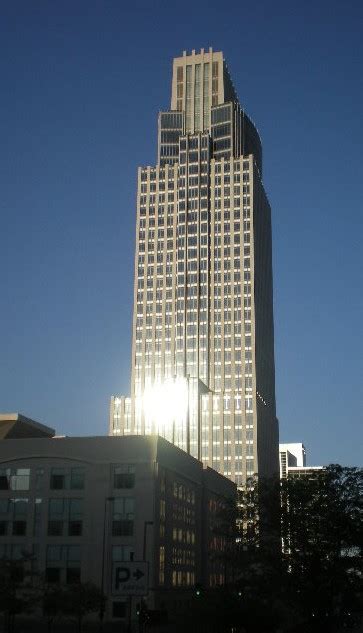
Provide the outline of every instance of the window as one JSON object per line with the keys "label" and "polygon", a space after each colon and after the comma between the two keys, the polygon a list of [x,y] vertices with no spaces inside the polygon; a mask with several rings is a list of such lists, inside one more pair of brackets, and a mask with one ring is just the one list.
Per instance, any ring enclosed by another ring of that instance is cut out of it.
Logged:
{"label": "window", "polygon": [[30,468],[8,468],[6,469],[0,469],[0,489],[7,489],[17,491],[22,491],[29,490],[30,478]]}
{"label": "window", "polygon": [[19,498],[15,499],[11,499],[11,502],[13,506],[13,512],[15,517],[26,516],[28,507],[28,499],[22,498]]}
{"label": "window", "polygon": [[63,534],[63,522],[65,506],[63,499],[49,499],[49,510],[48,533],[49,536],[59,536]]}
{"label": "window", "polygon": [[68,562],[79,562],[80,560],[80,546],[78,545],[72,545],[65,548],[66,550],[66,557]]}
{"label": "window", "polygon": [[48,545],[47,550],[47,561],[51,561],[51,562],[55,561],[59,561],[62,559],[61,554],[61,546],[57,545]]}
{"label": "window", "polygon": [[112,617],[115,618],[126,618],[127,612],[127,604],[126,602],[118,601],[114,601],[112,604]]}
{"label": "window", "polygon": [[67,567],[66,572],[66,583],[68,584],[72,584],[79,583],[81,578],[81,571],[79,567]]}
{"label": "window", "polygon": [[50,488],[53,490],[76,489],[74,490],[84,489],[85,477],[85,469],[80,467],[76,467],[71,469],[57,468],[52,468],[51,472],[50,481]]}
{"label": "window", "polygon": [[120,489],[124,488],[129,489],[134,487],[135,481],[135,466],[131,464],[125,464],[114,467],[114,488]]}
{"label": "window", "polygon": [[73,489],[79,490],[80,489],[84,489],[85,473],[85,469],[83,468],[78,467],[76,468],[72,468],[71,471],[71,475],[70,488]]}
{"label": "window", "polygon": [[30,470],[29,468],[20,468],[15,470],[14,474],[12,474],[11,481],[11,489],[18,491],[29,490]]}
{"label": "window", "polygon": [[13,536],[24,536],[26,533],[26,521],[22,520],[14,520],[13,523],[13,527],[12,532]]}
{"label": "window", "polygon": [[12,536],[22,536],[26,534],[26,521],[28,506],[28,499],[21,498],[17,499],[11,499],[13,519],[12,532]]}
{"label": "window", "polygon": [[80,567],[81,551],[79,545],[65,546],[67,545],[50,545],[47,547],[46,560],[46,576],[47,582],[56,583],[60,582],[65,579],[67,583],[79,582],[80,578]]}
{"label": "window", "polygon": [[82,535],[82,521],[80,520],[70,520],[68,524],[68,535],[71,536],[78,536]]}
{"label": "window", "polygon": [[132,546],[126,545],[117,545],[112,547],[112,561],[115,562],[120,562],[129,561],[133,560],[134,553],[134,549]]}
{"label": "window", "polygon": [[61,572],[60,568],[47,567],[45,576],[46,578],[46,582],[51,584],[55,583],[60,583],[60,572]]}
{"label": "window", "polygon": [[133,534],[133,520],[124,519],[122,520],[115,520],[113,521],[112,530],[112,535],[115,536],[132,536]]}
{"label": "window", "polygon": [[23,553],[26,547],[24,543],[11,544],[7,544],[1,543],[0,546],[0,559],[4,558],[15,561],[16,560],[20,561],[23,557]]}
{"label": "window", "polygon": [[70,536],[80,536],[82,533],[82,517],[83,513],[82,500],[80,499],[69,499],[69,511],[68,534]]}
{"label": "window", "polygon": [[133,534],[134,522],[134,498],[115,498],[113,505],[113,517],[112,532],[113,536],[130,536]]}
{"label": "window", "polygon": [[6,490],[10,489],[10,469],[1,469],[0,472],[0,490]]}
{"label": "window", "polygon": [[58,499],[50,499],[49,502],[49,516],[52,517],[63,517],[64,509],[64,499],[60,498]]}
{"label": "window", "polygon": [[82,516],[83,514],[82,499],[49,499],[49,510],[48,533],[49,536],[59,536],[63,535],[64,523],[68,521],[68,536],[80,536],[82,533]]}
{"label": "window", "polygon": [[246,475],[249,476],[253,475],[254,473],[254,463],[253,459],[249,459],[246,463]]}
{"label": "window", "polygon": [[63,533],[63,521],[61,520],[49,520],[48,525],[48,536],[61,536]]}
{"label": "window", "polygon": [[61,468],[52,468],[51,473],[50,484],[50,488],[54,490],[61,490],[66,488],[66,478],[65,469]]}

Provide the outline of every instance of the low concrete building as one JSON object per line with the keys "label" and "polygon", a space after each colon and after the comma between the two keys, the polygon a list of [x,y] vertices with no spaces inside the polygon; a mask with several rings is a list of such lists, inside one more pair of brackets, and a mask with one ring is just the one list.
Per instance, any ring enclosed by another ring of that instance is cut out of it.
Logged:
{"label": "low concrete building", "polygon": [[[13,425],[9,425],[10,417],[3,414],[0,418],[0,501],[0,558],[19,559],[25,551],[33,556],[33,564],[45,577],[48,583],[67,583],[91,581],[100,587],[108,597],[105,619],[126,618],[143,596],[149,609],[167,610],[171,615],[181,601],[188,598],[198,583],[208,586],[223,584],[225,569],[223,554],[226,540],[214,528],[224,507],[237,494],[234,484],[164,439],[156,436],[102,437],[56,437],[53,430],[21,417],[12,416]],[[40,426],[45,432],[39,437]]]}

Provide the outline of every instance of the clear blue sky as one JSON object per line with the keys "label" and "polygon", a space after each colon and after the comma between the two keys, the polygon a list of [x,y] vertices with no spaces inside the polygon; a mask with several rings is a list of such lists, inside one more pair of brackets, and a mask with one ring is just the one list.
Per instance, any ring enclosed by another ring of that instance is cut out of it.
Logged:
{"label": "clear blue sky", "polygon": [[224,51],[240,100],[260,130],[264,150],[264,181],[273,209],[273,226],[277,401],[281,441],[304,441],[310,463],[362,464],[363,387],[362,197],[363,4],[357,0],[198,2],[136,1],[132,6],[116,0],[63,0],[59,2],[20,0],[0,3],[0,235],[0,411],[20,411],[67,434],[103,434],[107,432],[109,395],[129,392],[136,179],[137,166],[156,163],[157,110],[169,107],[172,58],[186,49],[209,47]]}

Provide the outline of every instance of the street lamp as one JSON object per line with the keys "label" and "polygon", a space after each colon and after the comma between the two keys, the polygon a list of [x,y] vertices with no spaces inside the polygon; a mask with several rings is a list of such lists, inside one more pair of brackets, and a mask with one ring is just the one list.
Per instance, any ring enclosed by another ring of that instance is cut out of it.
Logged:
{"label": "street lamp", "polygon": [[103,629],[103,622],[105,611],[105,601],[103,597],[104,595],[105,558],[106,540],[106,535],[107,513],[107,506],[109,501],[114,501],[114,497],[106,497],[104,504],[103,529],[102,555],[101,574],[101,602],[99,615],[100,621],[100,633],[102,633]]}

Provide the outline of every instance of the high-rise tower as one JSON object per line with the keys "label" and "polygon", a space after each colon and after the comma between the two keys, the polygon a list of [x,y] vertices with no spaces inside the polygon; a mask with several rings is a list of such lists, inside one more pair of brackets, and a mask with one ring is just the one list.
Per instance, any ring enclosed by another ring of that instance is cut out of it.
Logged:
{"label": "high-rise tower", "polygon": [[210,50],[174,58],[173,69],[171,110],[160,112],[158,128],[158,161],[155,167],[138,168],[138,181],[131,392],[131,397],[112,397],[109,434],[147,434],[157,432],[241,485],[253,473],[266,476],[279,473],[278,438],[275,398],[271,233],[270,209],[262,183],[262,153],[260,139],[255,127],[240,105],[222,53]]}

